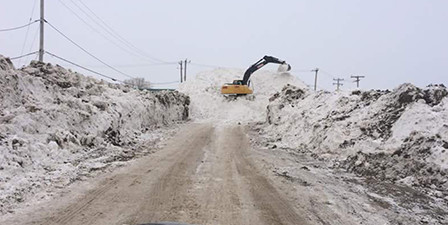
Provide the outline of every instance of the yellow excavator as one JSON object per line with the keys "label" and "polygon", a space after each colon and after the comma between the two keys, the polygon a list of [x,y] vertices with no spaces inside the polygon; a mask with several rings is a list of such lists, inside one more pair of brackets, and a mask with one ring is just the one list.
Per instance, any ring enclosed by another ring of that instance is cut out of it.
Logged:
{"label": "yellow excavator", "polygon": [[228,96],[228,95],[233,96],[233,95],[240,96],[250,94],[254,93],[253,92],[253,90],[249,87],[250,83],[249,79],[252,74],[256,71],[264,66],[269,63],[273,63],[286,65],[287,67],[286,71],[287,71],[291,70],[291,66],[284,61],[280,60],[277,58],[270,56],[264,56],[264,57],[251,66],[247,69],[244,75],[243,80],[234,80],[233,83],[228,83],[224,84],[221,88],[221,94]]}

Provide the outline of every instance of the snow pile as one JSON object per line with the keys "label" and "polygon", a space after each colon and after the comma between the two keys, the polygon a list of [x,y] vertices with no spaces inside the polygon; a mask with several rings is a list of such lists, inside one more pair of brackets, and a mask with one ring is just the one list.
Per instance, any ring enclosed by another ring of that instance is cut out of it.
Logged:
{"label": "snow pile", "polygon": [[246,122],[263,121],[266,115],[266,107],[269,102],[269,98],[275,93],[281,90],[287,84],[294,85],[306,89],[306,85],[288,72],[275,72],[264,70],[260,70],[251,75],[251,86],[255,92],[250,98],[244,97],[239,97],[234,100],[226,99],[220,92],[221,86],[226,83],[230,83],[234,80],[241,80],[245,71],[236,69],[224,69],[222,68],[211,71],[206,71],[198,74],[195,79],[186,82],[180,85],[179,91],[189,95],[191,99],[190,113],[192,118],[198,120],[219,121],[220,123],[233,122]]}
{"label": "snow pile", "polygon": [[35,62],[20,70],[16,70],[8,59],[0,56],[0,212],[7,212],[17,203],[21,202],[36,193],[45,198],[45,194],[38,190],[49,190],[66,186],[76,180],[112,165],[117,165],[149,150],[146,146],[153,146],[162,133],[155,130],[188,118],[189,97],[177,92],[166,92],[156,93],[134,90],[122,85],[109,83],[84,76],[61,67]]}
{"label": "snow pile", "polygon": [[270,141],[271,148],[279,147],[296,149],[309,152],[320,158],[344,160],[343,166],[357,173],[418,186],[431,187],[440,191],[448,189],[448,151],[448,92],[443,85],[434,85],[422,90],[410,84],[404,84],[391,91],[354,91],[350,93],[341,92],[337,93],[321,92],[316,93],[292,86],[288,86],[271,98],[267,111],[266,123],[261,126],[260,133],[265,135]]}

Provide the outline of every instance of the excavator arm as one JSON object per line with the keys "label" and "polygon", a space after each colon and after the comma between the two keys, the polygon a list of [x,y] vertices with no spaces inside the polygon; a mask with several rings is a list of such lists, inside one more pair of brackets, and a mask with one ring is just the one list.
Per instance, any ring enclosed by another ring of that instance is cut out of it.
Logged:
{"label": "excavator arm", "polygon": [[[248,85],[248,82],[250,77],[254,72],[258,70],[264,66],[269,63],[283,64],[287,64],[285,61],[280,60],[277,58],[270,56],[264,56],[264,57],[248,68],[245,73],[243,78],[242,83],[244,85]],[[288,71],[292,68],[291,67],[288,63]]]}

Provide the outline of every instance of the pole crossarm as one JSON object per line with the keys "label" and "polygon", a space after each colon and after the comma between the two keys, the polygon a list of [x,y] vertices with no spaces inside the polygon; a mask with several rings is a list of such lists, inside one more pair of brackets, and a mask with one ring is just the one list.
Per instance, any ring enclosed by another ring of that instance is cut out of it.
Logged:
{"label": "pole crossarm", "polygon": [[365,76],[352,76],[350,77],[356,79],[352,82],[356,82],[357,84],[357,88],[359,88],[360,77],[361,78],[365,78]]}
{"label": "pole crossarm", "polygon": [[333,80],[337,82],[332,84],[337,86],[336,92],[337,91],[341,90],[340,89],[340,86],[343,86],[343,83],[340,82],[344,81],[344,79],[338,78],[334,78]]}

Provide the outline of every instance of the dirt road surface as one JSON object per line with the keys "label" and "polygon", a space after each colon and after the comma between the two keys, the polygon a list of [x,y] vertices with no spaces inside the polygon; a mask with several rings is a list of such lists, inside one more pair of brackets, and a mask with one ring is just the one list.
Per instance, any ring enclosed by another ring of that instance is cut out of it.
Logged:
{"label": "dirt road surface", "polygon": [[25,216],[7,221],[12,224],[121,224],[138,224],[165,221],[173,221],[194,224],[308,224],[306,219],[288,201],[257,168],[248,153],[250,146],[247,136],[242,126],[233,126],[217,128],[209,124],[190,124],[182,129],[167,145],[163,150],[157,152],[111,174],[99,178],[88,191],[80,194],[75,191],[52,201]]}
{"label": "dirt road surface", "polygon": [[[147,156],[131,161],[127,165],[107,173],[78,182],[53,194],[52,199],[33,202],[14,213],[0,218],[0,225],[21,224],[44,225],[50,224],[85,225],[132,225],[167,221],[201,225],[250,225],[254,224],[335,225],[446,224],[447,210],[434,202],[431,198],[425,197],[409,188],[359,178],[354,175],[328,165],[327,163],[292,149],[283,149],[266,146],[265,140],[253,129],[240,125],[220,125],[205,123],[189,123],[182,126],[178,132],[167,140],[164,147]],[[415,208],[428,209],[414,213]]]}

